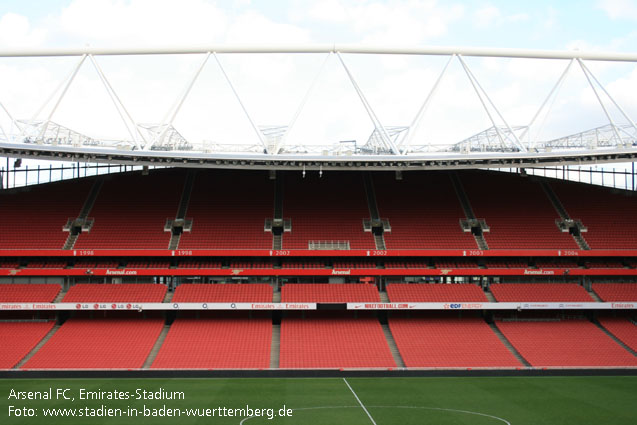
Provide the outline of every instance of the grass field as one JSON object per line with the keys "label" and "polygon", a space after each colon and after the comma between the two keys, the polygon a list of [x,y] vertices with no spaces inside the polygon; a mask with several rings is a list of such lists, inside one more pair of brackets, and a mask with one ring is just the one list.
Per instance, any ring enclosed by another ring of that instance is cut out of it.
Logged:
{"label": "grass field", "polygon": [[[254,425],[263,424],[370,425],[452,424],[571,425],[635,425],[637,421],[637,377],[469,377],[465,378],[365,378],[261,379],[112,379],[0,380],[0,424],[237,424]],[[245,419],[245,412],[238,411],[238,416],[219,417],[219,407],[230,409],[246,409],[246,404],[252,409],[264,409],[261,416]],[[182,400],[145,400],[143,390],[156,394],[161,388],[165,391],[162,395],[184,396]],[[114,415],[121,408],[122,417],[103,417],[109,408]],[[151,414],[167,414],[170,409],[180,409],[170,412],[180,417],[156,417]],[[102,400],[79,400],[88,394],[101,396]],[[46,409],[67,409],[64,416],[47,416],[62,411]],[[120,397],[129,395],[129,400],[111,400],[108,395]],[[52,399],[21,399],[42,396],[52,395]],[[278,411],[286,406],[283,412],[292,416],[280,417]],[[38,416],[16,416],[17,411]]]}

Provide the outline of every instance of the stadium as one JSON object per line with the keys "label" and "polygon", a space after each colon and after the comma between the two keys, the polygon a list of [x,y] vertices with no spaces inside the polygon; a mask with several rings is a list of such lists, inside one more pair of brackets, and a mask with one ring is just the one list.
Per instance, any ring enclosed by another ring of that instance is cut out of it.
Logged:
{"label": "stadium", "polygon": [[[11,120],[11,130],[2,128],[0,156],[6,157],[0,194],[0,386],[9,399],[1,405],[8,423],[87,423],[174,423],[174,416],[184,423],[315,423],[319,424],[502,423],[633,423],[635,416],[635,376],[637,369],[637,233],[634,224],[637,205],[634,164],[637,153],[637,127],[589,68],[590,61],[637,62],[634,54],[459,48],[399,48],[335,45],[222,46],[170,49],[65,49],[2,51],[0,57],[74,57],[78,62],[50,99],[53,108],[46,119]],[[257,126],[223,66],[223,54],[324,54],[341,64],[374,128],[363,144],[301,145],[286,138],[305,102],[288,126]],[[535,117],[547,106],[571,68],[580,67],[609,122],[604,126],[550,140],[532,140],[530,126],[509,125],[463,59],[474,57],[559,60],[567,66]],[[170,55],[199,55],[204,59],[175,104],[172,117],[152,126],[135,123],[97,62],[104,56]],[[409,127],[384,127],[347,64],[349,55],[406,55],[439,56],[449,59]],[[259,141],[250,145],[202,144],[185,138],[172,122],[206,64],[215,60]],[[443,149],[420,145],[413,135],[450,63],[463,69],[493,126]],[[93,66],[132,137],[114,141],[90,136],[57,123],[53,115],[82,66]],[[628,164],[624,171],[610,170],[614,164]]]}

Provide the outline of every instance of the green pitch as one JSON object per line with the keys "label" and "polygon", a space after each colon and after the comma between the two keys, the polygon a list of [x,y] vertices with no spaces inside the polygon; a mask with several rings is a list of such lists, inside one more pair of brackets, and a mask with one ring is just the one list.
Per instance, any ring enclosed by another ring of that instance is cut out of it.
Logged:
{"label": "green pitch", "polygon": [[106,379],[0,380],[0,424],[246,424],[387,425],[433,424],[512,425],[633,425],[637,423],[637,377],[472,377],[466,378],[362,378],[282,379]]}

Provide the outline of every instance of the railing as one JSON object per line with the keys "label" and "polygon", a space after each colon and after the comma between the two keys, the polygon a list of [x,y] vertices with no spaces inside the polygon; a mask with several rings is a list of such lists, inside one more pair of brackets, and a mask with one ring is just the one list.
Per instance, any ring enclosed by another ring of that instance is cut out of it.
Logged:
{"label": "railing", "polygon": [[308,250],[350,250],[350,241],[308,241]]}
{"label": "railing", "polygon": [[[37,164],[37,167],[32,164],[22,166],[19,161],[11,160],[12,164],[7,160],[6,165],[0,168],[0,189],[8,189],[32,185],[99,175],[132,171],[137,170],[143,170],[144,166],[138,166],[114,164],[65,163],[55,166],[51,163],[46,164]],[[151,166],[147,169],[163,168]]]}
{"label": "railing", "polygon": [[624,168],[609,168],[605,166],[592,166],[588,167],[576,166],[563,166],[524,168],[510,168],[498,169],[498,171],[539,176],[563,180],[567,180],[613,188],[633,191],[637,191],[637,176],[634,163],[627,163]]}

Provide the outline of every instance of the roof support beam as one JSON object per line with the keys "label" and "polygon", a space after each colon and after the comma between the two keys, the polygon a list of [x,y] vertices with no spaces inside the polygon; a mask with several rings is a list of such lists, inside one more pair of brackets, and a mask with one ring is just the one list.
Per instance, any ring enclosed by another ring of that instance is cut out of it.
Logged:
{"label": "roof support beam", "polygon": [[590,77],[586,67],[583,64],[581,59],[577,59],[578,62],[590,86],[594,93],[610,124],[617,139],[617,144],[621,143],[621,137],[614,122],[602,100]]}
{"label": "roof support beam", "polygon": [[232,91],[235,97],[239,103],[246,117],[250,123],[264,149],[264,153],[270,153],[265,138],[263,134],[258,128],[250,115],[228,76],[217,55],[214,51],[213,55],[220,69]]}
{"label": "roof support beam", "polygon": [[[405,154],[409,151],[414,135],[417,131],[422,121],[424,115],[445,74],[450,64],[456,55],[454,53],[448,60],[445,65],[439,76],[435,82],[425,100],[418,111],[407,130],[407,132],[400,147],[402,147],[402,153]],[[431,146],[431,141],[429,138],[427,145],[427,149],[429,150]]]}
{"label": "roof support beam", "polygon": [[336,52],[337,55],[349,78],[352,84],[376,129],[380,132],[382,140],[387,148],[394,154],[400,154],[399,150],[388,134],[385,128],[376,115],[371,106],[365,97],[363,91],[359,86],[343,60],[339,52]]}

